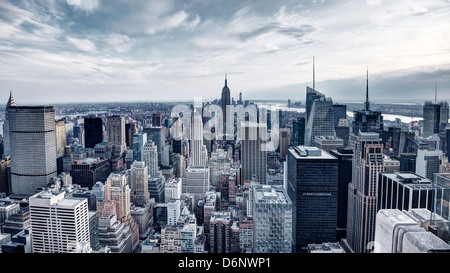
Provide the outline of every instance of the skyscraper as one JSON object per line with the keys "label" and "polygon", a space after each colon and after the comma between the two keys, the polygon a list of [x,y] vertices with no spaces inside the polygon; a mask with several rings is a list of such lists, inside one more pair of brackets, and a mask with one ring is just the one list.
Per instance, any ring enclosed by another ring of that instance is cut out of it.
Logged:
{"label": "skyscraper", "polygon": [[56,142],[55,119],[55,114],[53,106],[11,106],[9,109],[9,130],[11,154],[11,176],[12,192],[18,194],[32,194],[36,193],[36,189],[47,185],[51,177],[55,177],[57,173],[56,154]]}
{"label": "skyscraper", "polygon": [[85,132],[84,137],[85,137],[85,141],[84,143],[86,148],[94,148],[96,144],[101,143],[103,140],[103,123],[102,118],[92,117],[88,117],[84,118],[84,128]]}
{"label": "skyscraper", "polygon": [[342,119],[346,119],[347,117],[347,107],[348,106],[339,104],[335,104],[333,105],[334,119],[334,125],[336,128],[339,124],[339,121]]}
{"label": "skyscraper", "polygon": [[65,253],[76,252],[78,246],[84,243],[90,244],[89,220],[88,213],[88,203],[86,198],[65,198],[65,191],[55,194],[51,192],[41,192],[30,197],[29,202],[31,225],[32,247],[34,253]]}
{"label": "skyscraper", "polygon": [[126,148],[125,131],[125,121],[124,117],[116,116],[107,116],[107,140],[108,146],[111,146],[111,155],[114,157],[121,157]]}
{"label": "skyscraper", "polygon": [[358,253],[363,253],[371,251],[369,243],[374,240],[377,193],[377,178],[379,173],[384,171],[383,150],[383,145],[378,133],[371,132],[367,133],[360,132],[356,141],[353,158],[352,179],[348,189],[347,237],[346,242],[351,251]]}
{"label": "skyscraper", "polygon": [[149,177],[155,177],[159,168],[158,161],[158,155],[157,148],[153,141],[149,140],[145,143],[145,144],[143,148],[143,160],[148,168],[148,171]]}
{"label": "skyscraper", "polygon": [[430,101],[426,101],[423,107],[423,137],[428,137],[434,134],[439,134],[440,130],[443,130],[448,122],[449,116],[449,107],[447,102],[443,101],[439,103],[437,102],[433,103]]}
{"label": "skyscraper", "polygon": [[5,121],[3,125],[3,156],[9,156],[10,154],[10,141],[9,122],[9,108],[12,106],[16,106],[12,93],[12,90],[10,90],[10,94],[9,99],[6,105],[5,112]]}
{"label": "skyscraper", "polygon": [[286,159],[287,150],[289,145],[290,136],[289,135],[289,130],[286,128],[282,128],[280,131],[280,147],[279,145],[280,153],[280,158],[284,160],[285,159]]}
{"label": "skyscraper", "polygon": [[82,187],[86,187],[90,189],[94,186],[96,182],[105,182],[110,174],[110,165],[107,159],[91,158],[87,158],[82,160],[77,160],[72,163],[70,170],[70,174],[72,178],[72,183],[80,185]]}
{"label": "skyscraper", "polygon": [[[368,72],[367,70],[366,91],[366,97],[365,106],[363,110],[354,111],[354,120],[352,130],[353,140],[359,135],[359,131],[364,132],[373,132],[378,133],[381,138],[383,135],[383,119],[381,111],[372,111],[370,108],[369,96],[368,77]],[[350,145],[354,144],[353,141]]]}
{"label": "skyscraper", "polygon": [[56,141],[57,157],[61,157],[64,156],[65,150],[67,143],[66,128],[64,119],[60,119],[55,121]]}
{"label": "skyscraper", "polygon": [[134,161],[131,166],[130,173],[131,202],[138,206],[145,206],[150,201],[150,197],[148,189],[148,168],[143,161]]}
{"label": "skyscraper", "polygon": [[300,117],[293,121],[293,146],[305,145],[305,133],[306,121],[304,117]]}
{"label": "skyscraper", "polygon": [[228,115],[229,115],[227,107],[231,105],[231,99],[230,90],[228,86],[227,85],[227,74],[225,74],[225,85],[222,90],[221,97],[221,105],[223,117],[223,128],[224,140],[227,133],[228,133],[226,129],[227,128],[227,124],[232,122],[232,121]]}
{"label": "skyscraper", "polygon": [[255,123],[246,121],[241,128],[242,132],[241,134],[242,138],[241,143],[241,154],[242,174],[241,181],[252,181],[254,175],[257,181],[262,184],[266,184],[267,180],[267,151],[263,149],[265,139],[266,141],[267,129],[266,124],[260,123]]}
{"label": "skyscraper", "polygon": [[336,136],[334,125],[333,102],[331,98],[325,97],[325,95],[307,86],[306,105],[307,117],[306,121],[305,134],[305,146],[314,146],[315,136]]}
{"label": "skyscraper", "polygon": [[297,146],[289,149],[287,159],[287,191],[290,199],[293,205],[292,229],[294,242],[293,249],[294,252],[301,252],[308,244],[315,243],[332,242],[336,241],[337,235],[338,187],[338,162],[336,158],[325,151],[321,150],[316,147]]}
{"label": "skyscraper", "polygon": [[194,111],[193,116],[191,121],[190,136],[190,165],[193,166],[203,166],[207,164],[207,152],[206,147],[203,143],[203,125],[201,116],[199,112]]}
{"label": "skyscraper", "polygon": [[416,168],[415,173],[431,180],[435,179],[434,178],[434,174],[439,173],[441,169],[442,159],[442,151],[438,150],[418,149],[417,153],[416,162]]}
{"label": "skyscraper", "polygon": [[279,186],[260,185],[252,185],[253,203],[253,219],[254,223],[253,228],[254,235],[253,248],[254,253],[292,253],[292,229],[293,205],[283,187]]}

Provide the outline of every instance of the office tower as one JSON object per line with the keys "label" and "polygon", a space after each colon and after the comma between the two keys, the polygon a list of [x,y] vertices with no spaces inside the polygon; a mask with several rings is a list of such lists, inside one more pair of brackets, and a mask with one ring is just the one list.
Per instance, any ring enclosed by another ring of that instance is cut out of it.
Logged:
{"label": "office tower", "polygon": [[182,179],[180,178],[172,178],[165,183],[165,203],[167,203],[172,199],[181,199],[182,191]]}
{"label": "office tower", "polygon": [[157,203],[161,203],[165,201],[164,193],[165,187],[165,177],[160,173],[159,172],[160,176],[149,177],[148,184],[149,191],[150,195],[150,198],[154,198]]}
{"label": "office tower", "polygon": [[[376,216],[376,223],[374,244],[374,253],[450,253],[450,245],[430,231],[429,223],[431,212],[425,209],[413,209],[406,211],[402,211],[398,209],[381,209]],[[447,226],[450,224],[447,221]],[[440,220],[444,222],[446,220]]]}
{"label": "office tower", "polygon": [[172,151],[172,147],[170,144],[166,144],[162,146],[161,157],[161,165],[165,167],[171,166],[172,164],[172,157],[173,153]]}
{"label": "office tower", "polygon": [[417,155],[413,153],[400,153],[399,157],[397,158],[400,162],[400,171],[405,172],[415,172],[416,170],[416,161]]}
{"label": "office tower", "polygon": [[[379,134],[381,139],[383,135],[383,119],[381,111],[374,111],[370,109],[369,95],[368,80],[368,73],[367,71],[366,92],[366,99],[365,106],[363,110],[354,111],[354,120],[352,130],[353,139],[356,139],[360,131],[363,132],[374,132]],[[353,142],[349,144],[353,146]]]}
{"label": "office tower", "polygon": [[222,90],[221,97],[221,104],[223,119],[223,130],[224,138],[222,139],[226,139],[226,135],[231,133],[227,131],[227,127],[234,126],[234,119],[231,119],[231,116],[227,108],[231,105],[231,99],[230,90],[228,86],[227,85],[227,74],[225,74],[225,85]]}
{"label": "office tower", "polygon": [[107,142],[111,150],[111,157],[121,157],[126,148],[125,135],[125,121],[124,117],[116,116],[107,116]]}
{"label": "office tower", "polygon": [[287,163],[287,188],[289,197],[293,205],[292,230],[294,243],[293,248],[294,252],[302,252],[302,248],[312,243],[335,242],[337,237],[337,232],[336,228],[337,224],[338,198],[338,160],[327,152],[314,147],[297,146],[289,149]]}
{"label": "office tower", "polygon": [[147,139],[147,134],[145,133],[138,133],[133,135],[132,140],[133,160],[134,161],[143,161],[144,159],[144,145],[148,142]]}
{"label": "office tower", "polygon": [[450,203],[450,173],[441,173],[435,174],[434,181],[434,186],[436,190],[435,193],[436,194],[434,198],[432,210],[435,214],[439,215],[445,219],[450,221],[450,209],[448,204]]}
{"label": "office tower", "polygon": [[208,190],[209,192],[210,183],[209,178],[210,180],[210,175],[208,166],[189,166],[186,170],[182,179],[182,193],[188,193],[192,194],[197,198],[203,198]]}
{"label": "office tower", "polygon": [[241,181],[252,180],[254,175],[259,183],[264,184],[267,182],[267,152],[264,148],[265,142],[267,138],[267,128],[266,124],[249,122],[242,123],[241,131],[242,129],[241,138],[242,136],[241,145],[241,158],[242,174]]}
{"label": "office tower", "polygon": [[400,143],[402,134],[401,128],[397,127],[388,127],[388,131],[383,131],[382,135],[379,136],[383,138],[384,149],[384,153],[391,157],[393,157],[398,156],[401,149]]}
{"label": "office tower", "polygon": [[387,157],[383,159],[383,161],[385,172],[389,172],[393,173],[396,172],[400,172],[400,161],[392,158]]}
{"label": "office tower", "polygon": [[182,253],[181,229],[179,226],[175,225],[167,225],[161,229],[161,234],[160,253]]}
{"label": "office tower", "polygon": [[177,225],[178,222],[181,215],[181,209],[182,211],[181,204],[181,200],[179,199],[171,199],[165,204],[167,208],[167,225]]}
{"label": "office tower", "polygon": [[449,116],[449,107],[447,102],[433,103],[430,101],[426,101],[423,107],[423,137],[428,137],[434,134],[439,134],[440,130],[444,128],[448,122]]}
{"label": "office tower", "polygon": [[84,118],[84,132],[85,130],[84,137],[84,146],[87,148],[95,148],[95,145],[99,143],[103,142],[103,122],[102,118],[94,117],[88,117]]}
{"label": "office tower", "polygon": [[344,147],[348,147],[349,145],[350,132],[350,128],[348,125],[348,121],[346,120],[341,120],[341,121],[336,128],[335,126],[336,137],[342,139],[343,141],[343,145]]}
{"label": "office tower", "polygon": [[145,143],[145,144],[143,148],[143,160],[148,168],[149,176],[150,177],[155,177],[159,168],[158,161],[158,153],[157,148],[153,141],[149,140]]}
{"label": "office tower", "polygon": [[222,149],[217,149],[215,152],[211,153],[211,156],[208,163],[210,171],[210,182],[212,186],[218,188],[221,175],[224,172],[230,172],[231,168],[231,159],[228,158],[226,152]]}
{"label": "office tower", "polygon": [[253,251],[253,229],[254,223],[253,225],[253,220],[249,219],[244,219],[239,222],[239,235],[240,253],[252,253]]}
{"label": "office tower", "polygon": [[450,158],[450,124],[448,124],[445,130],[445,153],[448,158]]}
{"label": "office tower", "polygon": [[90,243],[89,223],[88,214],[88,207],[87,200],[82,198],[65,198],[65,192],[61,192],[57,194],[45,191],[35,194],[29,198],[29,205],[31,221],[31,227],[32,249],[33,253],[66,253],[75,252],[77,247],[83,243]]}
{"label": "office tower", "polygon": [[318,148],[326,151],[327,152],[331,152],[329,151],[334,150],[340,147],[344,147],[344,140],[337,137],[323,136],[316,136],[314,146],[318,147]]}
{"label": "office tower", "polygon": [[416,164],[416,168],[415,173],[431,180],[435,179],[434,178],[434,174],[439,173],[441,169],[442,159],[442,150],[435,150],[419,149],[417,152]]}
{"label": "office tower", "polygon": [[111,251],[111,253],[132,253],[132,236],[130,228],[126,224],[121,222],[117,220],[117,215],[111,213],[111,215],[100,217],[99,220],[98,233],[100,246],[104,247],[107,246]]}
{"label": "office tower", "polygon": [[347,119],[347,105],[335,104],[333,105],[334,119],[334,127],[336,127],[339,125],[339,121],[342,119]]}
{"label": "office tower", "polygon": [[110,165],[107,159],[91,158],[87,158],[83,160],[77,160],[72,163],[70,171],[70,174],[72,178],[72,183],[80,185],[82,187],[86,187],[90,189],[98,182],[105,182],[110,174]]}
{"label": "office tower", "polygon": [[176,154],[175,157],[175,177],[182,177],[186,169],[186,161],[185,157],[180,154]]}
{"label": "office tower", "polygon": [[90,243],[90,246],[93,251],[97,251],[101,248],[99,240],[98,230],[99,224],[99,214],[96,210],[94,211],[88,211],[89,221]]}
{"label": "office tower", "polygon": [[9,109],[9,130],[11,154],[11,176],[12,192],[16,194],[32,194],[36,193],[36,189],[47,185],[51,177],[55,177],[57,173],[56,154],[55,114],[53,106],[11,106]]}
{"label": "office tower", "polygon": [[254,234],[253,251],[255,253],[292,253],[292,237],[293,205],[286,192],[282,187],[277,187],[258,184],[260,185],[253,185],[252,195],[253,193],[253,230]]}
{"label": "office tower", "polygon": [[[138,227],[135,222],[131,216],[130,207],[131,209],[131,190],[128,183],[126,174],[115,173],[111,173],[105,183],[105,197],[103,201],[97,202],[97,211],[99,211],[101,217],[107,217],[112,214],[117,215],[117,220],[126,224],[130,228],[132,244],[132,249],[135,250],[139,242],[139,231]],[[109,205],[112,204],[112,207]]]}
{"label": "office tower", "polygon": [[337,222],[337,241],[341,241],[342,238],[346,238],[347,222],[348,196],[348,186],[351,182],[352,178],[352,169],[353,149],[346,147],[340,147],[335,150],[331,150],[330,154],[338,159],[338,199]]}
{"label": "office tower", "polygon": [[130,174],[131,202],[137,206],[144,206],[150,201],[150,197],[148,189],[148,172],[147,167],[143,161],[134,161],[131,166],[130,170]]}
{"label": "office tower", "polygon": [[374,236],[376,209],[376,192],[378,173],[384,172],[383,157],[383,145],[378,133],[371,132],[367,133],[360,132],[356,141],[353,158],[352,177],[352,181],[349,186],[348,191],[347,236],[346,243],[352,252],[360,253],[364,253],[368,251],[369,243],[374,240]]}
{"label": "office tower", "polygon": [[305,146],[314,146],[315,136],[335,136],[334,121],[333,106],[333,102],[331,98],[325,97],[325,95],[311,88],[307,87],[307,91],[306,104],[307,115],[305,131]]}
{"label": "office tower", "polygon": [[433,183],[430,179],[423,177],[411,172],[403,172],[391,173],[383,172],[379,174],[377,190],[377,210],[384,209],[398,209],[402,211],[407,211],[413,209],[422,208],[430,210],[432,209],[434,191],[440,191],[440,189],[433,187]]}
{"label": "office tower", "polygon": [[165,143],[165,127],[161,126],[159,127],[147,127],[143,129],[143,132],[147,133],[147,140],[149,140],[153,141],[153,142],[157,148],[158,154],[158,166],[161,162],[161,155],[162,147]]}
{"label": "office tower", "polygon": [[125,124],[126,145],[130,148],[133,147],[133,135],[139,133],[139,130],[137,121],[133,120]]}
{"label": "office tower", "polygon": [[282,128],[280,131],[280,141],[279,145],[280,153],[280,158],[284,160],[286,159],[287,150],[290,142],[290,138],[289,131],[287,128]]}
{"label": "office tower", "polygon": [[162,125],[161,114],[157,113],[154,113],[152,116],[152,126],[155,127],[161,127]]}
{"label": "office tower", "polygon": [[232,221],[230,212],[221,211],[219,212],[213,212],[210,218],[209,223],[209,240],[210,244],[209,253],[230,253],[231,249],[231,229]]}
{"label": "office tower", "polygon": [[190,137],[190,155],[189,153],[190,159],[190,166],[203,166],[207,164],[207,154],[206,147],[203,143],[203,126],[202,119],[200,113],[194,111],[193,116],[191,120]]}
{"label": "office tower", "polygon": [[11,178],[10,157],[8,156],[3,158],[0,162],[0,193],[5,193],[7,197],[8,196],[12,194],[11,189],[12,189],[11,182]]}
{"label": "office tower", "polygon": [[64,156],[65,152],[65,148],[67,144],[66,129],[65,123],[64,119],[55,120],[56,143],[57,157],[60,157]]}
{"label": "office tower", "polygon": [[189,219],[189,223],[184,223],[180,231],[181,239],[181,252],[184,253],[194,253],[196,252],[195,248],[197,236],[197,229],[198,229],[194,219]]}
{"label": "office tower", "polygon": [[293,121],[293,146],[305,145],[304,137],[305,139],[305,135],[306,121],[304,117],[299,117]]}
{"label": "office tower", "polygon": [[9,99],[6,105],[5,112],[5,120],[3,126],[3,156],[9,156],[10,154],[10,134],[9,125],[10,121],[9,114],[9,108],[13,106],[17,106],[12,95],[12,90],[10,90],[10,94]]}

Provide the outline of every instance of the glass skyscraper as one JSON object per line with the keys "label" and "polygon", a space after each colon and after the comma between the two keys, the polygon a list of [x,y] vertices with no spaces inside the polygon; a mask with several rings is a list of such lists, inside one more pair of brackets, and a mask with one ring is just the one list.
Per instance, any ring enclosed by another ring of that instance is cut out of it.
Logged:
{"label": "glass skyscraper", "polygon": [[293,211],[292,228],[294,244],[293,251],[300,252],[309,244],[315,243],[332,242],[336,242],[337,234],[338,186],[338,162],[337,158],[324,151],[314,147],[297,146],[289,149],[287,159],[287,191],[293,205]]}

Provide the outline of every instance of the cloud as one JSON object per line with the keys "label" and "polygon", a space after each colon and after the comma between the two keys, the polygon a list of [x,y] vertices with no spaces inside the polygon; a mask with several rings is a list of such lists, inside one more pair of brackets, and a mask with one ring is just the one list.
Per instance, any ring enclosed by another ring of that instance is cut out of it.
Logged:
{"label": "cloud", "polygon": [[367,4],[370,6],[377,5],[381,5],[381,0],[366,0]]}
{"label": "cloud", "polygon": [[70,43],[78,49],[84,51],[94,53],[92,52],[96,51],[96,47],[94,43],[92,41],[85,39],[80,39],[72,37],[67,37],[68,42]]}

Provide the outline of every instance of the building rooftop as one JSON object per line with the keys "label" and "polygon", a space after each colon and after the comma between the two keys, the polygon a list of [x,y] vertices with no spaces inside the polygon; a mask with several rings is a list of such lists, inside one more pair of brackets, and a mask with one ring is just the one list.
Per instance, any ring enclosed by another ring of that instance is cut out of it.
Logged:
{"label": "building rooftop", "polygon": [[336,159],[336,158],[327,152],[323,150],[316,147],[302,146],[297,146],[289,149],[289,150],[293,156],[294,155],[297,159]]}

